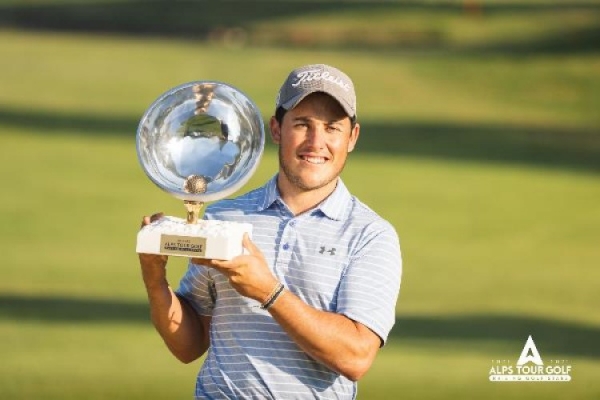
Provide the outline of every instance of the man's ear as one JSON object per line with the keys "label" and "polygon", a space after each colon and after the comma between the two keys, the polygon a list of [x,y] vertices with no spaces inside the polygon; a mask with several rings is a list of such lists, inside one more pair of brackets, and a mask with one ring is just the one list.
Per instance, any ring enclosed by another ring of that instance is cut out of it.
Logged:
{"label": "man's ear", "polygon": [[351,131],[349,141],[348,148],[348,152],[352,152],[358,140],[360,133],[360,126],[357,122],[354,127]]}
{"label": "man's ear", "polygon": [[280,125],[275,117],[273,115],[270,120],[270,127],[271,137],[274,143],[278,145],[280,143],[281,135],[281,129]]}

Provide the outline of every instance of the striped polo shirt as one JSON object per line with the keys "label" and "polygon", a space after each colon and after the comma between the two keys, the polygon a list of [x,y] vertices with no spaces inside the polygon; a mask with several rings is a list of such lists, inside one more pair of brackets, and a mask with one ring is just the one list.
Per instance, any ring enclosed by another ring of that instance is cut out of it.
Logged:
{"label": "striped polo shirt", "polygon": [[[262,251],[272,272],[291,292],[316,309],[339,313],[370,328],[385,342],[395,320],[395,305],[399,291],[402,267],[398,237],[395,228],[350,194],[340,178],[333,193],[315,208],[296,216],[291,213],[278,194],[276,175],[262,187],[234,199],[217,202],[206,209],[204,218],[253,223],[252,240]],[[260,309],[257,301],[239,295],[230,285],[227,278],[216,270],[190,264],[177,293],[187,299],[200,315],[213,315],[210,330],[210,347],[196,381],[196,399],[355,399],[357,391],[356,384],[311,358],[296,345],[267,311]]]}

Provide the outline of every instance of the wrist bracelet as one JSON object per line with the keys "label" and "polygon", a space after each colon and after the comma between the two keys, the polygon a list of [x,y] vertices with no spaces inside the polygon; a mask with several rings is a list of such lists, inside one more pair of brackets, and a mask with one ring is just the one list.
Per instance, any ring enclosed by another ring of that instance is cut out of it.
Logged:
{"label": "wrist bracelet", "polygon": [[275,294],[279,289],[281,284],[282,283],[278,282],[277,283],[275,286],[264,301],[264,302],[261,303],[261,307],[269,302]]}
{"label": "wrist bracelet", "polygon": [[267,299],[264,303],[261,304],[260,308],[265,310],[272,306],[283,291],[285,287],[282,283],[278,283],[278,284],[275,288],[272,293]]}

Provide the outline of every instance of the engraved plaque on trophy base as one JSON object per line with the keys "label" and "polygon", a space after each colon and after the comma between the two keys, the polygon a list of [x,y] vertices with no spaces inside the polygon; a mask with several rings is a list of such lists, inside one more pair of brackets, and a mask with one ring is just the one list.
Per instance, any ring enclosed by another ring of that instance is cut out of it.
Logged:
{"label": "engraved plaque on trophy base", "polygon": [[252,234],[252,225],[248,223],[240,223],[216,220],[201,220],[194,224],[190,224],[184,219],[172,217],[164,217],[140,230],[138,234],[136,252],[140,253],[155,254],[201,258],[229,260],[243,253],[242,241],[244,233]]}

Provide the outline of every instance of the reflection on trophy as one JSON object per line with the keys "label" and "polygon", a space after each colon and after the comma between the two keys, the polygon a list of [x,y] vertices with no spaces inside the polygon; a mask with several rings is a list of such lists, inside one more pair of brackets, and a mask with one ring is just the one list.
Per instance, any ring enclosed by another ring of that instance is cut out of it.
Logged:
{"label": "reflection on trophy", "polygon": [[139,161],[145,173],[157,186],[178,199],[183,200],[187,213],[187,218],[165,217],[146,226],[138,233],[136,251],[140,253],[158,254],[217,259],[230,259],[242,253],[242,239],[245,232],[251,234],[252,228],[251,224],[211,220],[198,220],[203,203],[224,198],[240,189],[250,178],[257,168],[264,149],[265,134],[263,120],[257,107],[250,99],[237,89],[224,83],[212,81],[197,81],[178,86],[161,95],[147,110],[140,121],[137,132],[137,152]]}

